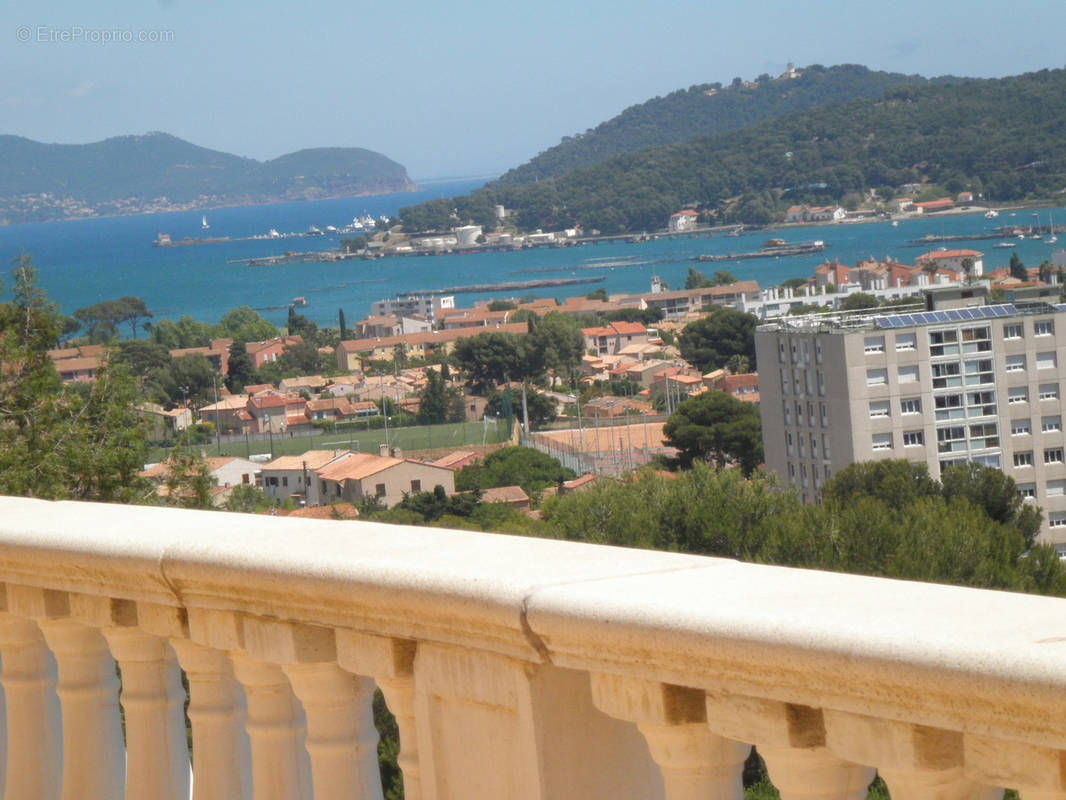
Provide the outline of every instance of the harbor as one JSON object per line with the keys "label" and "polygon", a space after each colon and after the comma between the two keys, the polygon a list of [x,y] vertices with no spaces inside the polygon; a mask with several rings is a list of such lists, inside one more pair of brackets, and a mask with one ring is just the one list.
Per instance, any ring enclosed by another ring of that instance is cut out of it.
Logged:
{"label": "harbor", "polygon": [[827,247],[825,241],[819,240],[807,242],[787,243],[782,240],[770,240],[758,250],[752,252],[719,254],[702,254],[693,259],[698,262],[707,263],[718,263],[766,258],[775,258],[813,254],[824,251]]}

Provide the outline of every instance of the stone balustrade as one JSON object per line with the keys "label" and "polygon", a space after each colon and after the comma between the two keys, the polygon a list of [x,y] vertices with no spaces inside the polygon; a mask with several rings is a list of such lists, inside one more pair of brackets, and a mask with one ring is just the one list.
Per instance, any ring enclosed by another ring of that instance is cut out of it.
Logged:
{"label": "stone balustrade", "polygon": [[[382,797],[371,708],[376,685],[397,719],[406,796],[412,800],[705,800],[742,797],[741,768],[754,744],[783,799],[862,798],[878,773],[896,800],[999,797],[1010,786],[1025,800],[1066,799],[1066,604],[1063,600],[736,563],[726,560],[447,530],[0,498],[0,684],[3,690],[2,800],[308,800],[368,800]],[[183,706],[193,731],[190,757]]]}

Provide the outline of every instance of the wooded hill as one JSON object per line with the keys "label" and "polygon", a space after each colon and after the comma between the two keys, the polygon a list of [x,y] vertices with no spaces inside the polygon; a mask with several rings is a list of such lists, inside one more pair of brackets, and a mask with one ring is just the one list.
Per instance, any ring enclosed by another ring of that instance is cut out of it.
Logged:
{"label": "wooded hill", "polygon": [[[469,197],[443,201],[461,217],[486,224],[485,210],[500,202],[513,212],[521,229],[559,229],[577,224],[606,233],[664,228],[670,214],[685,206],[701,208],[706,219],[763,224],[780,217],[790,204],[841,202],[847,195],[877,189],[882,196],[892,196],[894,187],[913,182],[936,184],[951,192],[967,189],[1002,201],[1054,195],[1066,187],[1066,139],[1060,135],[1066,120],[1066,71],[1045,70],[1020,76],[889,88],[881,97],[795,113],[728,134],[619,156],[599,165],[525,186],[486,188]],[[439,222],[440,208],[402,209],[405,222]]]}
{"label": "wooded hill", "polygon": [[[415,188],[403,166],[378,153],[360,148],[327,148],[307,149],[264,162],[203,148],[165,133],[151,133],[139,136],[122,136],[81,145],[47,144],[16,136],[0,136],[0,219],[6,207],[18,222],[19,198],[47,194],[53,198],[74,200],[105,213],[122,213],[106,205],[121,202],[128,212],[135,212],[138,206],[164,197],[169,203],[188,203],[203,199],[213,204],[238,204],[405,191]],[[52,203],[34,204],[57,217],[65,215]]]}
{"label": "wooded hill", "polygon": [[490,183],[490,187],[511,187],[561,175],[572,170],[596,165],[616,156],[650,147],[658,147],[731,132],[791,113],[861,99],[878,98],[889,88],[902,85],[921,85],[929,82],[923,76],[873,71],[861,65],[813,66],[798,69],[799,78],[775,77],[765,74],[750,83],[736,77],[729,87],[716,82],[696,85],[630,107],[615,117],[581,134],[564,137],[561,142]]}

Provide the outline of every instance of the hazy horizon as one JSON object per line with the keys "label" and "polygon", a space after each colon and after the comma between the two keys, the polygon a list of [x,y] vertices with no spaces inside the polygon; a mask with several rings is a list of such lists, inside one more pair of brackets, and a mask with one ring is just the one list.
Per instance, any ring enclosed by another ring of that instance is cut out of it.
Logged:
{"label": "hazy horizon", "polygon": [[380,152],[405,166],[414,180],[496,175],[638,103],[695,84],[780,73],[787,65],[856,63],[875,69],[935,76],[999,77],[1063,65],[1057,29],[1066,19],[1066,6],[1044,0],[1015,3],[1007,16],[1000,5],[947,0],[933,7],[910,0],[893,5],[865,6],[834,0],[812,6],[761,0],[738,10],[723,3],[683,3],[651,8],[628,0],[591,0],[579,7],[560,3],[540,4],[536,9],[472,3],[359,8],[328,0],[309,7],[268,1],[251,8],[224,3],[200,8],[179,0],[148,3],[117,0],[107,8],[87,8],[70,0],[57,1],[0,9],[0,33],[10,44],[0,49],[0,67],[8,78],[0,92],[0,132],[46,142],[78,144],[160,130],[207,148],[263,160],[312,147],[361,147]]}

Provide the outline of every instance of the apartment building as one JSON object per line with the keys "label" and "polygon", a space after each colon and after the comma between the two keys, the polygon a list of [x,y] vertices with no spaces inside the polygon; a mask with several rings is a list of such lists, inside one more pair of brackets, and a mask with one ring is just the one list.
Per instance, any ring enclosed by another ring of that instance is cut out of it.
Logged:
{"label": "apartment building", "polygon": [[1032,302],[967,306],[976,300],[957,290],[950,294],[931,292],[927,298],[928,311],[915,313],[788,317],[760,327],[756,334],[766,466],[812,503],[831,475],[855,462],[887,458],[903,458],[926,465],[936,478],[943,468],[972,461],[1001,469],[1016,481],[1020,493],[1044,508],[1043,540],[1054,544],[1066,557],[1066,442],[1062,422],[1062,399],[1066,384],[1066,305]]}

